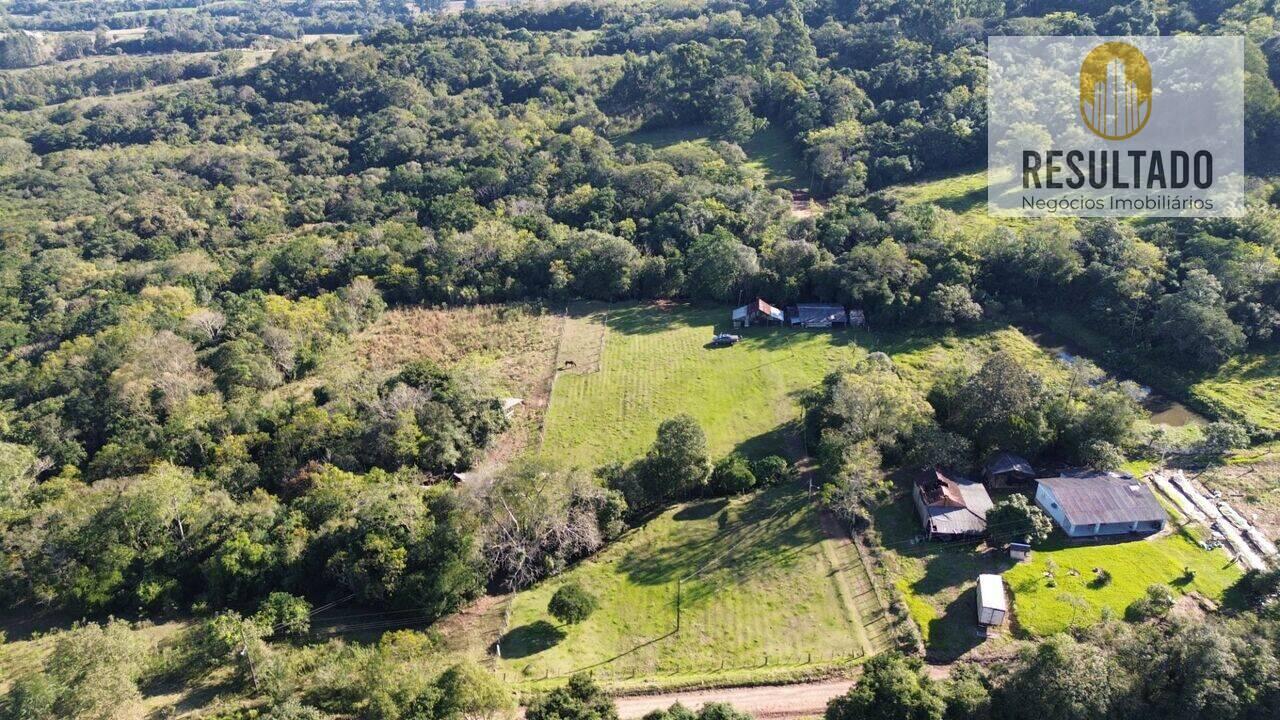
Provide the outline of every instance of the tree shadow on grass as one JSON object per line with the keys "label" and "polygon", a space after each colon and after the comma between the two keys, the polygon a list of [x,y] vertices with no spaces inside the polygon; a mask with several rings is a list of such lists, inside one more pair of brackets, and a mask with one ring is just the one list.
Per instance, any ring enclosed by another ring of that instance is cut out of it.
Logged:
{"label": "tree shadow on grass", "polygon": [[929,641],[926,653],[929,660],[937,662],[951,662],[983,642],[976,623],[977,613],[977,591],[975,586],[964,591],[944,609],[943,614],[929,622]]}
{"label": "tree shadow on grass", "polygon": [[499,642],[502,656],[507,659],[518,659],[534,655],[549,649],[557,644],[566,637],[566,633],[561,629],[544,620],[540,620],[513,629],[503,635]]}
{"label": "tree shadow on grass", "polygon": [[619,571],[625,573],[632,582],[644,585],[674,584],[678,579],[684,580],[684,600],[692,602],[716,591],[727,575],[737,578],[748,578],[767,567],[791,563],[824,537],[819,524],[808,516],[799,517],[811,500],[797,485],[769,489],[750,498],[744,503],[734,505],[733,519],[726,523],[709,524],[712,514],[703,519],[704,526],[684,525],[687,530],[678,542],[638,543],[627,551],[618,564]]}
{"label": "tree shadow on grass", "polygon": [[674,520],[682,522],[687,521],[706,520],[728,507],[729,501],[723,498],[690,504],[678,511],[672,516]]}
{"label": "tree shadow on grass", "polygon": [[793,463],[800,459],[804,450],[801,436],[802,428],[798,420],[781,424],[768,431],[742,441],[735,446],[734,452],[752,460],[758,460],[771,455],[779,455]]}

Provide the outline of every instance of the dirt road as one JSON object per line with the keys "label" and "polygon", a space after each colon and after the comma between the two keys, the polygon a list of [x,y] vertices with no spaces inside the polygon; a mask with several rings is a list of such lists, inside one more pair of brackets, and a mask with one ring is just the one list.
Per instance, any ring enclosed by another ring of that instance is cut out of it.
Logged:
{"label": "dirt road", "polygon": [[619,714],[623,720],[638,718],[655,709],[664,709],[677,702],[695,711],[707,702],[726,702],[760,720],[784,720],[822,715],[829,700],[846,692],[852,684],[853,680],[831,680],[805,684],[682,691],[655,695],[616,697]]}

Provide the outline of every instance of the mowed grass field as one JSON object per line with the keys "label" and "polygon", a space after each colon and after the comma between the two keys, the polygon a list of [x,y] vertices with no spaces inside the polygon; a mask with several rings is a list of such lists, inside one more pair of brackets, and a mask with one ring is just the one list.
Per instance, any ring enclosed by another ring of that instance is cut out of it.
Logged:
{"label": "mowed grass field", "polygon": [[[816,674],[856,662],[887,646],[886,620],[856,551],[847,539],[824,528],[816,503],[802,484],[769,489],[744,498],[699,501],[673,507],[588,561],[513,598],[509,628],[501,640],[499,669],[511,679],[537,681],[587,669],[607,681],[647,680],[663,684],[732,673],[738,678],[759,680],[783,674]],[[599,599],[599,608],[584,623],[563,626],[546,612],[548,601],[557,588],[568,582],[580,583]],[[681,624],[676,633],[677,582],[680,586]]]}
{"label": "mowed grass field", "polygon": [[855,363],[871,351],[883,351],[892,356],[900,372],[924,389],[938,371],[955,363],[977,363],[999,348],[1009,351],[1052,371],[1059,366],[1016,328],[988,325],[957,335],[939,336],[922,333],[879,333],[857,330],[806,330],[770,326],[738,330],[744,340],[730,348],[708,348],[713,333],[730,329],[730,308],[677,305],[630,304],[598,309],[575,319],[576,323],[594,323],[603,333],[603,352],[599,351],[600,332],[566,331],[566,340],[583,348],[561,348],[560,356],[578,358],[575,371],[559,373],[547,415],[543,454],[570,464],[587,467],[639,457],[652,442],[659,423],[682,412],[695,416],[706,432],[713,458],[737,450],[755,458],[776,452],[796,459],[803,451],[799,435],[800,397],[834,369]]}
{"label": "mowed grass field", "polygon": [[[1105,609],[1122,618],[1129,604],[1143,595],[1151,584],[1166,584],[1177,594],[1197,593],[1215,602],[1221,601],[1227,588],[1242,576],[1242,572],[1222,549],[1206,551],[1188,534],[1175,532],[1167,535],[1125,542],[1079,545],[1052,542],[1036,550],[1029,561],[1019,564],[1003,575],[1013,598],[1013,609],[1020,627],[1032,635],[1041,636],[1097,622]],[[1106,584],[1097,582],[1094,568],[1109,571],[1112,580]]]}

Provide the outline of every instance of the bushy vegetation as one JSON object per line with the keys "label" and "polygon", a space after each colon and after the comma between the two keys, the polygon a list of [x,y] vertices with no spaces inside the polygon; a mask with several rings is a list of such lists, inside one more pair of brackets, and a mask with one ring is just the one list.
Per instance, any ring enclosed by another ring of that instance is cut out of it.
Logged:
{"label": "bushy vegetation", "polygon": [[[1236,32],[1246,37],[1247,156],[1255,173],[1274,167],[1280,131],[1276,29],[1268,7],[1246,3],[1085,4],[1068,9],[1030,4],[760,0],[669,3],[574,2],[447,14],[441,1],[219,3],[137,0],[73,3],[26,0],[8,3],[0,66],[22,69],[0,81],[0,479],[0,601],[7,610],[55,609],[104,621],[114,611],[158,618],[195,612],[197,656],[292,715],[477,717],[509,706],[486,674],[468,665],[408,678],[388,670],[396,656],[421,658],[410,637],[298,661],[329,684],[296,691],[304,672],[273,661],[268,629],[304,633],[304,604],[350,598],[377,612],[412,609],[424,623],[454,611],[488,587],[521,588],[601,549],[630,519],[705,493],[738,493],[787,478],[785,466],[750,462],[798,448],[775,429],[797,417],[794,396],[842,359],[858,366],[832,374],[807,406],[806,436],[829,481],[823,497],[849,518],[879,490],[884,466],[973,463],[995,448],[1106,467],[1132,443],[1134,407],[1128,388],[1085,375],[1057,378],[1006,353],[926,382],[906,358],[864,357],[834,340],[778,340],[826,346],[797,359],[798,372],[739,365],[748,382],[769,377],[768,391],[746,393],[737,418],[675,400],[638,410],[621,443],[598,441],[563,467],[528,467],[466,479],[509,422],[495,393],[449,362],[406,360],[335,383],[322,370],[389,308],[548,300],[833,301],[865,310],[878,339],[916,331],[950,341],[995,320],[1066,311],[1131,356],[1196,375],[1272,353],[1280,319],[1280,230],[1272,182],[1257,179],[1246,218],[1198,221],[1041,223],[971,230],[949,209],[901,203],[893,185],[978,162],[985,123],[983,39],[992,34]],[[120,661],[109,685],[76,682],[81,645],[101,645],[103,658],[133,657],[112,623],[69,631],[65,652],[8,694],[22,716],[106,716],[134,698],[145,671]],[[789,189],[767,181],[742,147],[763,131],[793,155],[794,181],[822,199],[822,212],[792,213]],[[657,147],[627,137],[695,125],[713,137]],[[579,423],[548,419],[548,448],[574,446]],[[172,90],[105,102],[54,103],[173,83]],[[224,49],[281,47],[252,69]],[[309,33],[365,33],[353,42],[282,43]],[[636,409],[622,400],[602,407],[612,422]],[[1254,435],[1267,409],[1240,418]],[[201,57],[133,58],[167,52],[210,53]]]}

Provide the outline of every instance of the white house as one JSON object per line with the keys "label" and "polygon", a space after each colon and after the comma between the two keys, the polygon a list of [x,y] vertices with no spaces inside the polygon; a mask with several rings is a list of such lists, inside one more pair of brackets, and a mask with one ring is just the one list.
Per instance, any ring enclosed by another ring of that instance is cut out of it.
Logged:
{"label": "white house", "polygon": [[1147,486],[1132,477],[1115,473],[1083,472],[1052,478],[1044,478],[1037,481],[1036,503],[1072,538],[1081,538],[1130,534],[1150,534],[1162,530],[1167,520],[1165,511]]}

